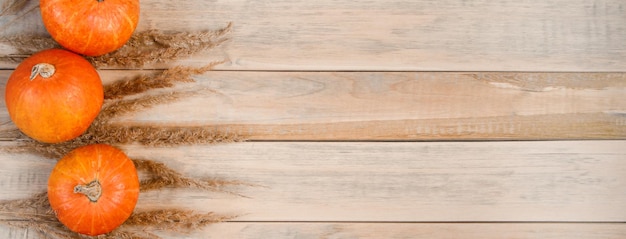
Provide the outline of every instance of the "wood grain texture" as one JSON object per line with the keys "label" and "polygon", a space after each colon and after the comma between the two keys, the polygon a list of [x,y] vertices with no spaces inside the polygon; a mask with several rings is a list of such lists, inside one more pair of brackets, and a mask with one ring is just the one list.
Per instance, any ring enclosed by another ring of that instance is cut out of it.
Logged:
{"label": "wood grain texture", "polygon": [[[177,90],[191,90],[200,92],[208,87],[217,93],[203,93],[169,104],[160,105],[148,110],[120,117],[116,122],[122,124],[173,125],[204,125],[225,131],[235,132],[252,140],[430,140],[559,139],[626,139],[626,73],[471,73],[355,72],[226,72],[215,71],[196,77],[197,83],[181,85]],[[10,139],[14,129],[2,102],[0,106],[0,120],[4,134],[0,138]],[[147,72],[135,71],[100,71],[105,82]],[[11,71],[0,71],[0,97],[4,97],[4,84]]]}
{"label": "wood grain texture", "polygon": [[[243,181],[252,185],[227,186],[224,193],[172,188],[141,193],[139,210],[168,206],[240,216],[228,222],[212,225],[190,234],[155,231],[166,238],[407,238],[626,239],[626,43],[626,2],[620,0],[489,1],[485,0],[330,0],[308,1],[282,0],[194,0],[188,1],[142,0],[139,31],[156,29],[167,32],[219,29],[233,23],[228,42],[210,51],[165,64],[146,65],[144,69],[166,68],[175,65],[204,65],[214,60],[227,60],[211,72],[193,77],[197,82],[178,85],[175,90],[194,92],[193,96],[114,119],[119,125],[203,126],[246,136],[251,142],[202,146],[148,148],[135,145],[118,145],[132,157],[159,161],[189,176]],[[46,190],[47,180],[55,161],[28,154],[6,153],[2,148],[17,145],[19,133],[11,122],[3,100],[0,104],[0,200],[24,198]],[[35,0],[0,0],[0,60],[19,52],[19,47],[8,43],[2,38],[25,34],[46,36]],[[5,226],[3,222],[12,221],[10,214],[0,212],[0,238],[42,238],[32,230],[21,230]],[[105,84],[138,74],[155,72],[124,67],[100,71]],[[16,63],[0,62],[0,98],[4,98],[5,83]],[[165,89],[147,94],[168,93]]]}
{"label": "wood grain texture", "polygon": [[[140,195],[138,210],[166,206],[181,207],[230,215],[241,215],[235,221],[285,222],[521,222],[626,222],[626,195],[622,190],[626,185],[626,141],[554,141],[540,142],[527,141],[519,142],[254,142],[204,146],[149,148],[134,146],[121,146],[131,158],[146,158],[162,162],[189,176],[244,181],[258,186],[236,186],[223,188],[247,197],[225,193],[178,189],[146,192]],[[22,198],[44,190],[54,160],[40,159],[32,155],[0,153],[0,192],[0,199]],[[16,143],[2,142],[3,147]]]}
{"label": "wood grain texture", "polygon": [[[153,0],[141,2],[141,14],[139,30],[152,29],[171,31],[218,29],[232,22],[234,26],[232,41],[221,50],[209,53],[221,55],[230,62],[219,68],[234,70],[355,70],[380,71],[625,71],[626,65],[626,6],[622,0],[556,0],[550,1],[534,0],[526,1],[444,0],[438,1],[420,0],[406,1],[396,0],[356,1],[352,0],[290,1],[246,1],[242,0],[186,1]],[[23,12],[0,17],[0,28],[3,36],[19,34],[45,34],[38,11],[25,7]],[[0,55],[15,53],[15,48],[0,43]],[[182,61],[189,63],[205,62],[206,54]],[[0,67],[13,67],[12,64],[3,63]]]}
{"label": "wood grain texture", "polygon": [[[270,223],[248,222],[227,222],[208,226],[198,232],[189,234],[177,233],[168,233],[157,230],[150,231],[164,238],[189,238],[218,239],[229,238],[252,239],[265,239],[269,238],[276,239],[288,238],[309,239],[341,238],[352,239],[377,239],[382,238],[395,239],[418,238],[441,239],[459,238],[476,239],[499,239],[503,238],[516,239],[619,239],[626,237],[626,224],[587,224],[549,223],[543,224],[529,223],[472,223],[468,224],[450,223],[386,223],[382,224],[376,223],[298,223],[278,222]],[[6,229],[0,226],[0,236],[7,235],[2,238],[18,238],[29,239],[42,238],[32,230]]]}
{"label": "wood grain texture", "polygon": [[307,239],[330,238],[370,239],[381,238],[397,239],[404,238],[416,238],[445,239],[454,238],[499,239],[503,238],[520,239],[524,238],[551,239],[561,238],[580,239],[619,239],[626,236],[626,225],[620,224],[526,224],[520,223],[500,224],[496,223],[492,224],[475,223],[469,224],[448,224],[444,223],[426,224],[413,223],[403,224],[386,224],[364,223],[353,224],[345,223],[224,223],[210,226],[200,234],[190,235],[190,238],[260,238],[296,238]]}

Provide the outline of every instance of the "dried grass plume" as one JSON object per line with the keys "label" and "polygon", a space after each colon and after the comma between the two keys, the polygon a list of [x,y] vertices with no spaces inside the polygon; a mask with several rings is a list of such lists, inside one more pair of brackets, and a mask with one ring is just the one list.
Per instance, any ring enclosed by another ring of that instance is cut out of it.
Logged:
{"label": "dried grass plume", "polygon": [[[216,30],[209,30],[194,32],[164,32],[156,30],[148,30],[135,33],[123,47],[111,53],[100,56],[86,58],[97,68],[117,67],[130,68],[140,68],[149,64],[171,62],[181,58],[192,56],[201,52],[205,52],[219,46],[230,39],[229,33],[232,31],[232,23],[229,24],[223,28]],[[60,48],[62,47],[49,36],[45,35],[19,35],[8,37],[0,38],[0,42],[13,46],[16,50],[16,53],[8,55],[0,56],[0,60],[16,63],[39,51],[50,48]]]}
{"label": "dried grass plume", "polygon": [[[180,91],[173,88],[178,84],[195,82],[192,76],[205,73],[221,62],[212,62],[203,67],[190,67],[178,66],[145,75],[139,75],[119,80],[105,86],[105,103],[99,115],[86,132],[74,140],[57,144],[40,143],[3,125],[0,130],[10,136],[18,145],[0,148],[3,151],[15,153],[32,153],[48,158],[59,159],[73,149],[90,144],[103,143],[114,145],[137,144],[148,146],[171,146],[195,144],[208,144],[243,141],[242,137],[221,131],[212,126],[179,126],[133,125],[114,123],[114,118],[195,95],[202,92],[216,93],[210,89],[199,89]],[[132,68],[140,68],[146,65],[158,63],[170,63],[183,57],[187,57],[216,47],[227,41],[232,28],[232,23],[221,29],[197,32],[164,32],[153,30],[135,33],[126,45],[114,52],[103,56],[86,58],[97,68],[115,67]],[[110,233],[95,238],[115,238],[130,239],[161,238],[148,229],[163,230],[186,233],[212,223],[232,219],[234,216],[220,215],[209,212],[197,212],[175,208],[156,208],[151,210],[135,211],[123,225]],[[0,220],[1,223],[14,227],[36,232],[47,237],[63,239],[76,238],[89,238],[70,231],[57,220],[47,198],[47,194],[43,192],[24,199],[0,201],[0,215],[11,217],[11,220]],[[141,191],[158,190],[169,188],[190,188],[207,191],[241,195],[227,190],[228,187],[251,185],[244,182],[212,178],[194,178],[172,169],[163,163],[147,159],[133,159],[137,168],[143,175],[140,183]],[[17,54],[0,56],[0,60],[18,63],[35,52],[50,48],[61,47],[49,36],[22,35],[10,37],[0,38],[0,42],[13,46]],[[0,6],[0,15],[22,12],[29,0],[18,0]]]}
{"label": "dried grass plume", "polygon": [[220,45],[229,39],[228,34],[232,29],[232,22],[225,27],[218,30],[214,30],[195,32],[183,32],[167,33],[156,30],[150,30],[137,33],[133,35],[126,45],[114,52],[101,56],[87,58],[97,67],[113,67],[117,66],[134,67],[140,67],[147,64],[159,63],[166,62],[193,55],[199,52],[206,51]]}
{"label": "dried grass plume", "polygon": [[4,147],[0,150],[17,153],[33,153],[49,158],[58,159],[75,148],[91,144],[102,143],[114,145],[137,143],[148,146],[171,146],[201,144],[209,144],[239,142],[244,141],[244,137],[209,126],[187,126],[139,125],[117,124],[111,121],[117,117],[147,109],[158,105],[172,102],[204,92],[214,93],[212,89],[204,89],[189,91],[172,91],[155,94],[140,94],[152,90],[162,88],[172,88],[176,83],[187,82],[194,82],[192,75],[201,74],[211,69],[216,63],[212,63],[204,67],[176,67],[153,74],[133,77],[129,79],[121,80],[105,86],[105,103],[100,113],[87,131],[79,137],[70,141],[56,144],[47,144],[33,140],[22,134],[19,139],[20,145]]}
{"label": "dried grass plume", "polygon": [[[134,212],[124,224],[112,232],[105,235],[98,236],[98,238],[134,238],[138,239],[161,238],[156,234],[147,232],[148,229],[155,229],[181,233],[187,233],[211,224],[235,218],[235,215],[221,215],[210,212],[198,213],[191,210],[186,210],[175,208],[157,208],[157,209],[138,211]],[[90,238],[72,232],[57,220],[48,200],[46,191],[24,199],[0,201],[0,215],[9,216],[12,220],[0,220],[0,222],[13,227],[28,230],[32,230],[38,233],[49,237],[62,239],[79,238]],[[141,160],[133,159],[138,171],[143,173],[145,178],[140,181],[141,191],[156,190],[167,187],[186,188],[193,188],[226,193],[231,193],[222,189],[226,186],[243,185],[239,182],[223,180],[204,180],[187,177],[163,164],[149,160]]]}

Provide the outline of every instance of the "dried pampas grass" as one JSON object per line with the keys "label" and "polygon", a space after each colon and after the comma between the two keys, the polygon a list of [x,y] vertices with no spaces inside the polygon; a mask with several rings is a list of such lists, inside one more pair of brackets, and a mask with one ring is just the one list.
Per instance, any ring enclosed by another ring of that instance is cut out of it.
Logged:
{"label": "dried pampas grass", "polygon": [[213,223],[225,221],[234,218],[231,216],[217,215],[213,213],[196,213],[192,210],[170,209],[161,209],[157,210],[134,213],[124,224],[128,226],[141,226],[145,228],[155,229],[179,232],[187,232],[191,230],[197,229]]}
{"label": "dried pampas grass", "polygon": [[191,188],[236,194],[236,193],[225,191],[225,188],[231,186],[242,186],[240,185],[252,186],[253,185],[241,181],[212,178],[198,179],[186,176],[168,167],[162,163],[145,159],[134,159],[133,161],[137,169],[137,170],[145,172],[148,174],[147,178],[141,181],[140,186],[142,191],[157,190],[167,187],[184,188]]}
{"label": "dried pampas grass", "polygon": [[[203,93],[218,93],[211,89],[175,90],[176,86],[181,83],[194,83],[193,75],[203,74],[222,62],[212,62],[203,67],[190,67],[178,66],[145,75],[139,75],[119,80],[105,86],[105,103],[99,115],[86,132],[74,140],[57,144],[48,144],[35,141],[20,133],[15,140],[18,145],[1,147],[0,150],[15,153],[30,153],[53,159],[59,159],[73,149],[90,144],[103,143],[114,145],[137,144],[148,146],[172,146],[198,144],[210,144],[243,141],[241,136],[225,132],[211,126],[141,125],[120,124],[113,121],[117,117]],[[140,67],[148,64],[168,62],[214,48],[227,40],[232,24],[218,31],[208,31],[189,33],[165,33],[154,30],[136,33],[126,45],[117,51],[103,56],[87,58],[97,67]],[[234,218],[234,216],[195,212],[176,208],[155,208],[154,210],[136,211],[122,226],[110,233],[96,238],[161,238],[146,229],[153,229],[186,233],[209,224]],[[0,215],[6,215],[15,219],[0,221],[10,226],[34,231],[51,238],[89,238],[71,232],[58,221],[51,209],[45,193],[39,193],[29,198],[0,202]],[[140,187],[142,192],[170,188],[188,188],[244,196],[227,189],[236,186],[255,186],[241,181],[215,178],[194,178],[172,169],[163,163],[147,159],[132,159],[138,171],[143,172]],[[0,40],[13,46],[18,50],[18,54],[0,57],[5,60],[19,62],[33,53],[48,48],[59,47],[51,38],[38,36],[17,36]],[[3,126],[2,131],[12,132],[11,138],[15,132]]]}
{"label": "dried pampas grass", "polygon": [[202,67],[194,67],[176,66],[163,71],[158,72],[148,75],[143,74],[127,79],[120,80],[104,86],[105,88],[105,99],[117,99],[132,95],[143,93],[149,90],[167,88],[171,88],[177,83],[190,83],[195,82],[192,78],[192,76],[202,74],[210,70],[217,65],[223,63],[223,61],[217,61],[219,62],[214,62]]}
{"label": "dried pampas grass", "polygon": [[97,67],[113,67],[117,66],[134,67],[138,67],[149,64],[166,62],[193,55],[199,52],[208,50],[220,45],[228,40],[227,34],[232,30],[232,22],[225,27],[218,30],[210,31],[192,32],[194,33],[183,32],[167,33],[156,30],[150,30],[137,33],[133,35],[126,45],[114,52],[101,56],[87,58]]}
{"label": "dried pampas grass", "polygon": [[[113,52],[101,56],[93,57],[85,57],[97,68],[114,68],[118,67],[131,68],[139,68],[149,64],[171,62],[181,58],[189,57],[200,52],[207,51],[219,46],[230,39],[228,34],[232,29],[232,22],[225,27],[217,30],[210,30],[194,32],[163,32],[156,30],[149,30],[135,33],[124,46]],[[10,37],[1,38],[0,41],[15,48],[17,52],[14,54],[0,56],[0,60],[16,63],[18,63],[32,54],[45,49],[54,48],[60,48],[62,47],[49,36],[33,35],[19,35]]]}
{"label": "dried pampas grass", "polygon": [[[115,82],[105,86],[105,103],[99,115],[86,132],[77,138],[66,142],[55,144],[40,143],[22,134],[19,140],[20,144],[2,148],[1,150],[12,152],[27,152],[37,154],[49,158],[57,159],[78,147],[91,144],[102,143],[114,145],[137,143],[147,146],[175,146],[184,145],[241,142],[244,138],[233,133],[223,131],[218,128],[209,126],[165,126],[116,124],[111,121],[117,117],[150,108],[161,104],[168,103],[204,92],[214,93],[212,89],[205,89],[186,91],[172,91],[155,94],[140,94],[153,89],[174,87],[175,83],[186,82],[193,82],[192,75],[203,73],[211,69],[216,63],[212,63],[206,66],[198,68],[190,67],[177,67],[154,74],[137,76],[132,78]],[[141,79],[136,82],[131,79]],[[137,97],[128,97],[138,95]]]}
{"label": "dried pampas grass", "polygon": [[48,202],[47,193],[39,193],[28,199],[13,200],[0,202],[0,215],[5,215],[14,218],[14,220],[6,220],[1,222],[11,227],[27,230],[31,230],[48,238],[64,239],[85,238],[112,238],[155,239],[162,238],[153,233],[148,232],[148,230],[162,230],[180,233],[188,233],[213,223],[216,223],[232,219],[236,216],[220,215],[210,212],[202,213],[193,211],[174,208],[158,209],[134,212],[124,223],[124,224],[108,234],[92,237],[84,236],[71,231],[60,222],[56,218]]}
{"label": "dried pampas grass", "polygon": [[[236,218],[232,215],[219,215],[211,212],[201,213],[175,208],[159,208],[134,212],[124,224],[110,233],[97,238],[135,238],[139,239],[160,238],[158,235],[146,232],[147,229],[155,229],[183,233],[187,233],[210,224]],[[57,220],[47,198],[47,192],[42,192],[25,199],[9,200],[0,202],[0,215],[10,216],[12,220],[0,221],[12,227],[33,231],[52,238],[66,239],[75,238],[89,238],[72,232]],[[167,187],[182,188],[191,188],[235,194],[223,189],[229,186],[250,185],[242,182],[214,179],[197,179],[185,176],[162,163],[144,159],[132,159],[137,169],[143,175],[140,184],[141,192],[163,189]]]}

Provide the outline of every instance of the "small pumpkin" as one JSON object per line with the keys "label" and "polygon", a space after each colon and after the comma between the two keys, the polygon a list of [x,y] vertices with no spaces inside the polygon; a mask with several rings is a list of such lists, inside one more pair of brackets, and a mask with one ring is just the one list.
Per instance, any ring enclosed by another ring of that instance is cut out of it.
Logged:
{"label": "small pumpkin", "polygon": [[34,54],[20,63],[8,79],[5,91],[5,100],[7,109],[12,120],[21,131],[32,138],[45,143],[57,143],[70,140],[85,132],[100,112],[104,99],[104,92],[101,80],[95,68],[81,56],[62,49],[49,49]]}
{"label": "small pumpkin", "polygon": [[139,0],[83,0],[79,1],[73,0],[40,0],[40,7],[42,19],[45,27],[52,37],[62,46],[77,53],[89,56],[99,56],[114,51],[124,45],[130,38],[137,26],[139,19]]}
{"label": "small pumpkin", "polygon": [[72,231],[87,235],[94,236],[110,232],[127,220],[135,208],[139,194],[139,181],[137,172],[133,162],[120,150],[112,146],[104,144],[95,144],[77,148],[62,158],[54,167],[48,181],[48,197],[50,205],[60,222]]}

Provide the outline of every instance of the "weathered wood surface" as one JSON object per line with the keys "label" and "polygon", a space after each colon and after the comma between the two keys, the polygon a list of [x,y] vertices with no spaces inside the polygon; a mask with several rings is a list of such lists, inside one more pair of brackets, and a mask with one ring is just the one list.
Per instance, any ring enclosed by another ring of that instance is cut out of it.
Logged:
{"label": "weathered wood surface", "polygon": [[[378,239],[382,238],[391,239],[421,238],[438,239],[463,238],[498,239],[504,238],[523,239],[623,239],[626,235],[626,225],[622,224],[608,223],[580,224],[573,225],[564,223],[427,223],[314,223],[298,222],[294,223],[280,222],[264,223],[252,222],[227,222],[209,226],[205,229],[192,234],[170,233],[154,230],[156,234],[165,238],[188,238],[217,239],[232,238],[251,239],[284,238],[312,239],[327,238],[370,239]],[[30,231],[8,229],[2,231],[5,238],[40,238],[38,234]]]}
{"label": "weathered wood surface", "polygon": [[[188,31],[222,28],[232,21],[234,27],[230,42],[221,50],[215,51],[210,55],[220,55],[230,61],[219,68],[233,70],[290,70],[441,71],[623,71],[626,67],[626,4],[621,0],[486,1],[482,0],[463,1],[457,0],[427,1],[423,0],[403,1],[396,0],[356,1],[352,0],[290,1],[247,1],[241,0],[191,1],[141,0],[141,16],[139,30],[150,29]],[[16,12],[11,12],[0,18],[0,35],[31,34],[46,34],[36,7],[37,1],[31,1]],[[0,55],[15,53],[14,48],[3,43],[0,47]],[[187,61],[192,62],[206,61],[207,54]],[[2,0],[0,6],[6,6],[10,0]],[[13,67],[3,63],[0,67]]]}
{"label": "weathered wood surface", "polygon": [[[177,206],[229,215],[240,215],[235,221],[278,222],[428,222],[432,221],[451,222],[621,222],[626,221],[626,195],[622,189],[626,187],[626,141],[511,141],[507,142],[252,142],[206,146],[151,148],[127,145],[121,147],[133,158],[143,158],[163,162],[186,175],[200,178],[206,177],[252,184],[223,188],[236,194],[177,189],[145,192],[140,196],[139,209],[148,209],[152,206]],[[0,187],[2,199],[22,198],[45,190],[49,173],[56,161],[25,154],[0,153]],[[6,141],[3,146],[14,144]]]}
{"label": "weathered wood surface", "polygon": [[[211,89],[215,91],[199,94],[137,113],[120,117],[117,122],[127,124],[170,125],[206,125],[245,136],[252,140],[427,140],[560,139],[626,139],[626,73],[468,73],[360,72],[214,72],[195,76],[196,84],[181,84],[179,89],[190,90]],[[107,84],[120,78],[149,73],[144,71],[100,71]],[[11,129],[10,120],[3,101],[0,105],[0,129]],[[0,97],[4,97],[4,85],[11,71],[0,71]],[[5,134],[0,137],[11,137]]]}
{"label": "weathered wood surface", "polygon": [[[141,209],[162,205],[181,206],[199,211],[241,215],[228,222],[215,224],[188,235],[159,233],[167,238],[601,238],[626,238],[626,3],[621,0],[486,1],[482,0],[340,1],[247,1],[239,0],[191,1],[141,0],[142,14],[138,30],[195,31],[221,28],[233,23],[229,41],[215,49],[168,64],[148,65],[145,69],[168,67],[175,64],[202,65],[217,59],[227,60],[213,71],[194,77],[196,84],[182,84],[175,89],[197,92],[188,98],[117,118],[114,123],[130,125],[202,125],[247,136],[252,142],[230,144],[160,148],[118,145],[135,158],[148,158],[162,162],[184,173],[252,183],[257,186],[233,186],[225,189],[242,195],[184,189],[169,189],[141,194]],[[44,190],[54,161],[27,154],[0,152],[0,200],[24,198]],[[24,34],[46,35],[35,0],[0,1],[0,38]],[[0,104],[0,148],[16,144],[17,134],[2,100]],[[100,71],[105,83],[151,71],[120,69]],[[41,238],[33,231],[0,226],[0,238]],[[4,98],[4,85],[16,63],[0,62],[0,98]],[[17,48],[0,40],[0,58],[19,52]],[[0,215],[0,220],[13,220]]]}
{"label": "weathered wood surface", "polygon": [[[226,223],[212,225],[188,235],[156,232],[164,237],[179,238],[314,238],[325,236],[343,238],[410,238],[414,237],[445,238],[593,238],[621,238],[625,235],[626,195],[622,192],[626,185],[626,141],[529,141],[523,142],[362,142],[260,142],[172,148],[146,148],[135,146],[122,147],[134,158],[148,158],[165,163],[185,174],[200,177],[204,176],[226,180],[239,180],[258,185],[229,187],[224,189],[247,197],[226,193],[173,189],[141,194],[138,210],[155,206],[171,206],[240,216]],[[19,199],[45,190],[49,173],[55,162],[32,155],[0,153],[0,199]],[[0,227],[0,232],[13,238],[40,238],[34,231],[13,229]],[[4,147],[16,144],[11,142],[2,142]]]}
{"label": "weathered wood surface", "polygon": [[432,239],[467,238],[495,239],[508,238],[530,238],[553,239],[559,238],[580,239],[620,239],[626,236],[624,225],[620,224],[584,224],[578,227],[573,227],[567,224],[524,224],[516,223],[494,224],[473,223],[469,224],[447,224],[443,223],[429,224],[410,223],[410,224],[343,223],[274,223],[270,224],[264,223],[226,223],[208,227],[202,234],[190,235],[190,238],[255,238],[259,239],[266,238],[298,238],[306,239],[329,238],[351,238],[368,239],[387,238],[391,239],[410,238],[428,238]]}

